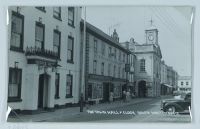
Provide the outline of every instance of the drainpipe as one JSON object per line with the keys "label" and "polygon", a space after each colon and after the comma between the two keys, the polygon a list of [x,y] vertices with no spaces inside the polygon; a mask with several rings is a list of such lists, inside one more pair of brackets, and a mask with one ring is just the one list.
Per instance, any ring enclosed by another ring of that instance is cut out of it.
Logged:
{"label": "drainpipe", "polygon": [[83,7],[84,13],[84,23],[83,34],[83,38],[81,38],[82,46],[80,48],[80,80],[79,95],[79,100],[82,96],[83,98],[81,99],[85,100],[85,91],[84,93],[85,88],[84,83],[85,85],[85,52],[86,36],[86,7]]}

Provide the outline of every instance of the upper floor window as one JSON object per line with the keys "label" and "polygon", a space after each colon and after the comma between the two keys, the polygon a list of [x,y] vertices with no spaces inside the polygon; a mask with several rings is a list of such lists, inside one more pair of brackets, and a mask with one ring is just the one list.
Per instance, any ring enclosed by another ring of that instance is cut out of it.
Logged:
{"label": "upper floor window", "polygon": [[44,24],[37,22],[36,21],[35,34],[35,45],[37,48],[44,49],[44,26],[45,28]]}
{"label": "upper floor window", "polygon": [[61,35],[60,31],[56,30],[54,30],[53,41],[53,51],[58,54],[58,57],[60,57],[60,43]]}
{"label": "upper floor window", "polygon": [[117,49],[115,47],[114,53],[114,57],[116,60],[117,56]]}
{"label": "upper floor window", "polygon": [[119,62],[121,59],[121,51],[119,51]]}
{"label": "upper floor window", "polygon": [[140,62],[140,70],[141,72],[145,72],[145,59],[141,59]]}
{"label": "upper floor window", "polygon": [[15,12],[12,12],[11,28],[11,37],[10,46],[11,50],[18,50],[20,51],[21,50],[22,52],[23,48],[23,40],[24,36],[23,34],[24,20],[24,16]]}
{"label": "upper floor window", "polygon": [[72,26],[74,26],[74,7],[69,7],[68,10],[68,24]]}
{"label": "upper floor window", "polygon": [[72,97],[72,93],[73,83],[73,75],[72,74],[68,74],[67,76],[66,85],[66,98],[71,97]]}
{"label": "upper floor window", "polygon": [[183,85],[183,82],[181,82],[181,85]]}
{"label": "upper floor window", "polygon": [[73,63],[73,58],[74,50],[73,48],[74,44],[74,38],[70,36],[68,36],[68,47],[67,58],[67,62]]}
{"label": "upper floor window", "polygon": [[94,39],[94,54],[97,54],[97,41],[98,40]]}
{"label": "upper floor window", "polygon": [[97,72],[97,61],[95,59],[93,62],[93,74],[96,74]]}
{"label": "upper floor window", "polygon": [[113,73],[113,77],[116,77],[116,66],[114,65]]}
{"label": "upper floor window", "polygon": [[189,82],[186,82],[186,85],[189,85]]}
{"label": "upper floor window", "polygon": [[102,62],[101,67],[101,75],[104,75],[104,62]]}
{"label": "upper floor window", "polygon": [[9,77],[8,92],[8,101],[11,102],[16,101],[20,101],[21,99],[21,87],[22,73],[22,69],[10,68],[9,69]]}
{"label": "upper floor window", "polygon": [[58,19],[61,20],[61,7],[54,7],[53,10],[53,16]]}
{"label": "upper floor window", "polygon": [[123,62],[125,62],[125,52],[123,55]]}
{"label": "upper floor window", "polygon": [[118,76],[120,79],[120,73],[121,75],[120,70],[121,72],[121,67],[119,67],[118,72]]}
{"label": "upper floor window", "polygon": [[112,75],[111,74],[111,64],[108,64],[108,76]]}
{"label": "upper floor window", "polygon": [[40,10],[41,11],[46,12],[45,7],[43,6],[37,6],[36,8]]}
{"label": "upper floor window", "polygon": [[105,43],[102,42],[102,55],[105,55]]}
{"label": "upper floor window", "polygon": [[112,55],[112,47],[107,48],[109,49],[108,52],[108,56],[111,57]]}
{"label": "upper floor window", "polygon": [[122,78],[126,77],[125,76],[125,68],[122,68]]}

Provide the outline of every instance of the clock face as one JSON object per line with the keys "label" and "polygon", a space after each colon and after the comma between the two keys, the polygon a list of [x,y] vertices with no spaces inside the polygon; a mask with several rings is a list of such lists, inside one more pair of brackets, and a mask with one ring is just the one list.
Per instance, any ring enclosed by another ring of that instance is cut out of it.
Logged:
{"label": "clock face", "polygon": [[148,38],[150,41],[154,40],[154,38],[153,34],[149,34]]}

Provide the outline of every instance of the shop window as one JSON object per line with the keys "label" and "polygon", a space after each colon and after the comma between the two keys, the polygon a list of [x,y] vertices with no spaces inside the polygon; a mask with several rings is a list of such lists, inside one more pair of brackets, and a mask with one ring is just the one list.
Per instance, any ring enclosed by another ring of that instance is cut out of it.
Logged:
{"label": "shop window", "polygon": [[71,97],[72,97],[72,93],[73,83],[73,75],[69,74],[67,75],[66,88],[66,98]]}

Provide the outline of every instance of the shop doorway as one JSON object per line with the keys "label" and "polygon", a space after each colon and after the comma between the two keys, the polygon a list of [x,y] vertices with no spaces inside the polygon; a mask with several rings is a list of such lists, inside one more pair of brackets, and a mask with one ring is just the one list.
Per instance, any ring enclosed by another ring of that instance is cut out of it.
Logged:
{"label": "shop doorway", "polygon": [[138,84],[138,97],[146,97],[147,90],[146,85],[146,81],[140,81]]}
{"label": "shop doorway", "polygon": [[108,102],[109,100],[109,91],[110,93],[109,83],[103,83],[103,102]]}

